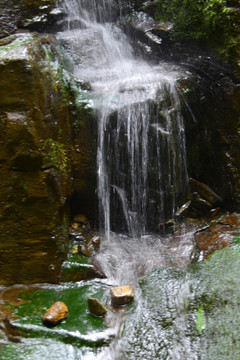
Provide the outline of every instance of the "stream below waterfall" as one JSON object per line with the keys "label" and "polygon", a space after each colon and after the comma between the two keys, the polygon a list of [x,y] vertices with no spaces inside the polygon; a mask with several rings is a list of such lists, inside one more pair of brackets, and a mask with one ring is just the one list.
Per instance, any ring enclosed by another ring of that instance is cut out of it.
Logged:
{"label": "stream below waterfall", "polygon": [[[152,63],[138,57],[121,28],[113,0],[66,0],[60,2],[68,16],[66,30],[57,33],[56,37],[71,64],[72,75],[81,84],[86,83],[88,88],[81,96],[93,108],[98,127],[97,150],[96,156],[98,181],[97,190],[99,205],[99,234],[101,238],[100,250],[94,255],[93,264],[106,276],[83,281],[66,280],[57,285],[45,284],[28,286],[20,285],[1,289],[1,300],[9,303],[9,312],[12,323],[6,323],[5,334],[0,342],[0,360],[34,360],[50,359],[83,360],[236,360],[240,358],[240,341],[236,329],[240,327],[240,319],[235,317],[240,301],[238,292],[240,275],[240,260],[237,248],[226,249],[212,256],[208,262],[192,264],[196,254],[195,234],[198,230],[196,223],[189,221],[177,225],[174,221],[176,212],[186,199],[188,182],[184,121],[182,110],[183,102],[178,80],[190,77],[191,73],[179,65],[162,61]],[[44,328],[41,321],[42,311],[58,300],[68,304],[70,317],[53,329]],[[110,304],[110,291],[112,286],[131,285],[134,289],[135,299],[129,306],[116,309]],[[63,265],[64,270],[93,270],[86,258],[71,253],[71,244],[68,258]],[[96,297],[107,307],[108,313],[104,319],[95,317],[88,312],[87,301],[88,297]],[[175,231],[165,232],[165,224],[170,219]],[[225,336],[227,331],[231,331],[230,338]],[[226,303],[224,310],[218,307]]]}

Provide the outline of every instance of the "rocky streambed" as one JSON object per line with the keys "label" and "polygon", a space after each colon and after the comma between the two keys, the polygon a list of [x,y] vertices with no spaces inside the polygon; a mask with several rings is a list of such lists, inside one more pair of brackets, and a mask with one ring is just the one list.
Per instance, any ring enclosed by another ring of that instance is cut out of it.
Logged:
{"label": "rocky streambed", "polygon": [[[151,241],[150,236],[140,239],[138,243],[112,235],[112,240],[118,249],[113,253],[111,244],[103,243],[86,256],[80,250],[89,243],[88,239],[98,235],[90,228],[85,216],[77,216],[70,228],[71,239],[68,258],[63,266],[61,282],[57,285],[46,284],[16,285],[1,288],[1,326],[0,359],[42,359],[51,351],[53,359],[131,359],[178,359],[186,357],[190,359],[237,359],[240,346],[236,330],[240,321],[236,311],[240,301],[238,290],[240,283],[238,271],[240,263],[238,231],[238,214],[227,214],[214,219],[209,223],[188,219],[171,235],[155,238]],[[68,315],[53,327],[46,327],[41,319],[48,309],[54,302],[63,302],[68,308]],[[134,300],[126,306],[116,306],[112,300],[112,290],[116,285],[131,285],[134,289]],[[94,316],[89,305],[89,298],[99,300],[107,311],[100,316]],[[138,252],[139,256],[131,257],[132,252]],[[76,218],[78,222],[78,231],[76,231]],[[75,230],[73,237],[73,225]]]}

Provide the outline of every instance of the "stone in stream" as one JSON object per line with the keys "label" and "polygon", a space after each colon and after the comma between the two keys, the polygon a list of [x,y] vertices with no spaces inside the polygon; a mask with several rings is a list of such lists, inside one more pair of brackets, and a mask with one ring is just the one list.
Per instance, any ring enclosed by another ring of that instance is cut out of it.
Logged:
{"label": "stone in stream", "polygon": [[96,316],[100,317],[104,316],[107,312],[107,310],[104,306],[98,299],[94,298],[88,298],[88,306],[91,313]]}
{"label": "stone in stream", "polygon": [[126,305],[132,301],[133,301],[134,298],[133,287],[129,286],[118,286],[120,287],[115,287],[112,289],[111,290],[111,299],[112,305],[117,306],[122,306]]}
{"label": "stone in stream", "polygon": [[67,318],[68,316],[68,309],[66,305],[62,302],[61,301],[57,301],[46,311],[42,318],[42,320],[43,324],[49,327],[53,327],[55,326],[63,320]]}

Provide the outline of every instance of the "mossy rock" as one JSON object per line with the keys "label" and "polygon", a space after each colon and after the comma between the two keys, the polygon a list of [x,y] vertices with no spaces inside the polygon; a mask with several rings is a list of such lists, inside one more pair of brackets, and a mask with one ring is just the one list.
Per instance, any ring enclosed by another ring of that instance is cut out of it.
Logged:
{"label": "mossy rock", "polygon": [[220,359],[225,360],[238,359],[240,352],[240,342],[239,338],[240,318],[235,314],[240,305],[240,298],[238,290],[240,283],[240,261],[239,244],[235,247],[227,248],[216,252],[206,261],[197,265],[190,265],[184,270],[169,268],[154,269],[139,280],[141,295],[141,300],[127,315],[123,333],[123,337],[120,341],[120,350],[119,358],[138,359],[166,359],[173,354],[177,354],[178,358],[187,359],[216,360]]}

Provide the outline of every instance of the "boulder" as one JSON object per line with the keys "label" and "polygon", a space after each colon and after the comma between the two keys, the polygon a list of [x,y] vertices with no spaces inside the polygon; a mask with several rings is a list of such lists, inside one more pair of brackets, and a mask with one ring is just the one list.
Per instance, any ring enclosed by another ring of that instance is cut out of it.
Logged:
{"label": "boulder", "polygon": [[88,306],[91,313],[96,316],[100,317],[104,316],[107,312],[107,310],[99,300],[95,298],[89,298],[88,301]]}
{"label": "boulder", "polygon": [[62,302],[61,301],[57,301],[46,311],[42,318],[42,320],[43,324],[49,327],[53,327],[60,323],[60,322],[68,317],[68,309],[66,305]]}
{"label": "boulder", "polygon": [[120,287],[115,287],[112,289],[111,290],[111,299],[112,305],[117,306],[123,306],[129,304],[132,300],[133,302],[134,296],[133,287],[129,286],[118,286]]}

